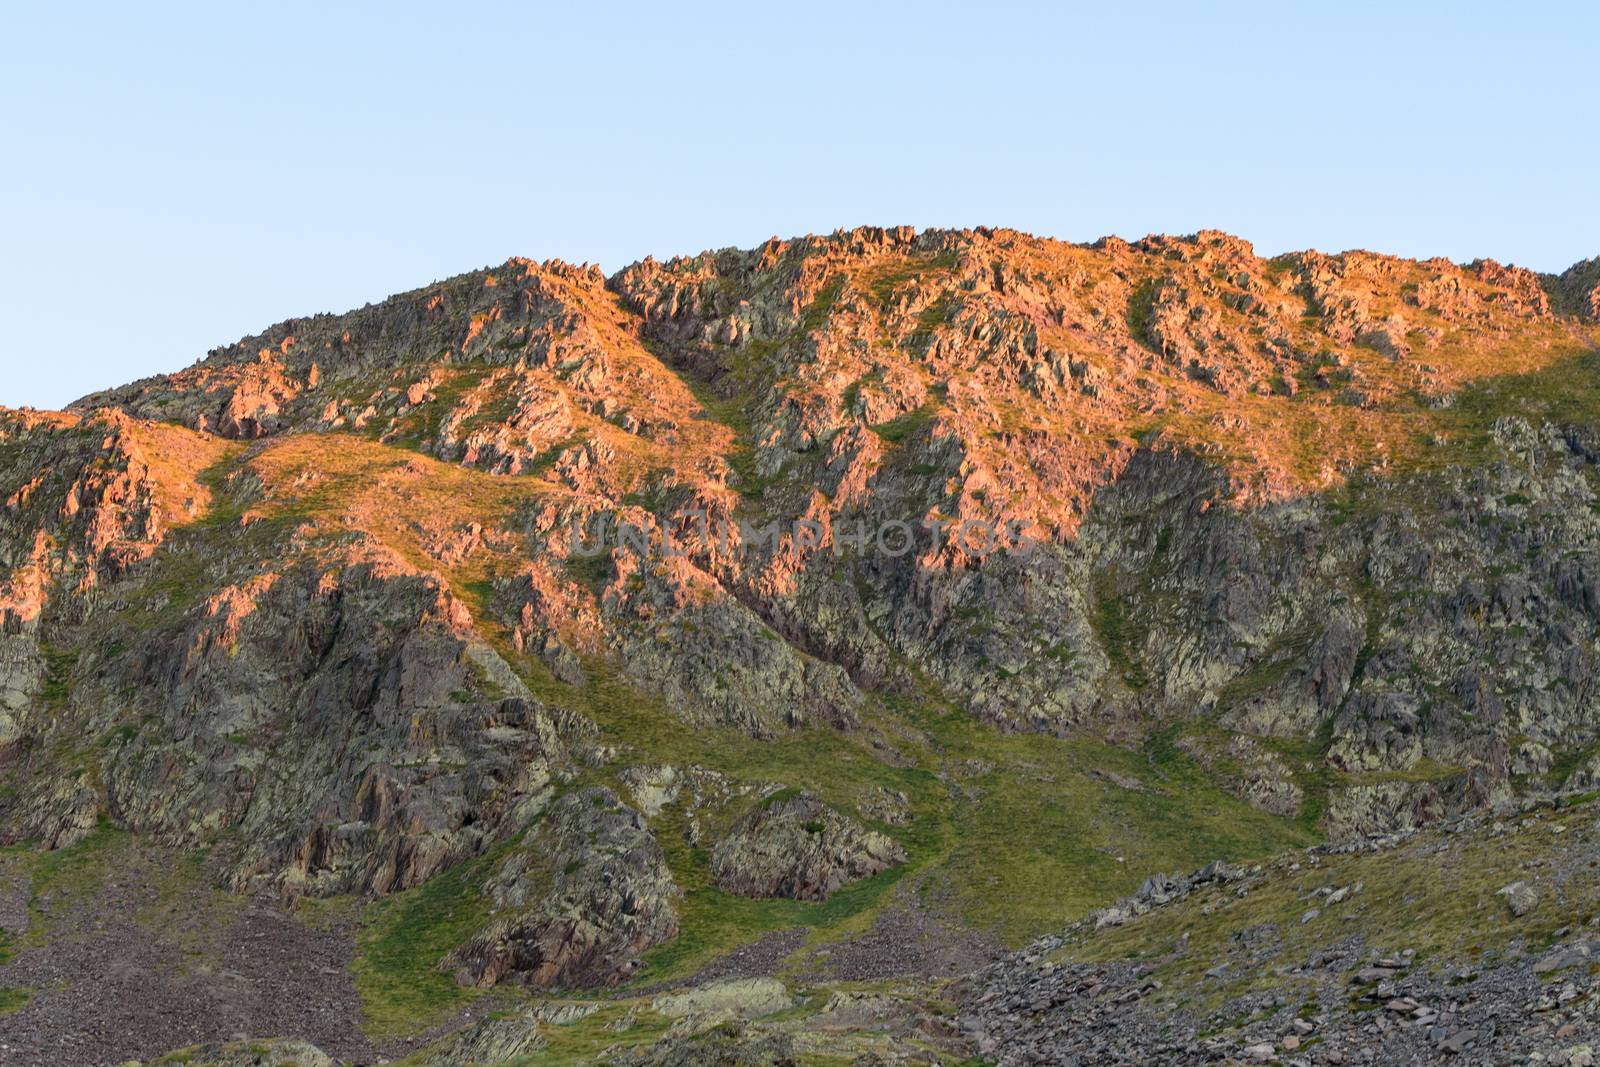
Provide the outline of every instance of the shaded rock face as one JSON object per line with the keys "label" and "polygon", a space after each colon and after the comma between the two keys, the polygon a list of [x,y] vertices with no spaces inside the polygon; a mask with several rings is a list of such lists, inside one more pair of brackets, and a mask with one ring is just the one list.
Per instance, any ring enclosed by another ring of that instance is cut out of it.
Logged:
{"label": "shaded rock face", "polygon": [[542,987],[610,985],[624,981],[639,969],[641,953],[672,938],[678,932],[674,900],[678,894],[661,850],[642,817],[604,787],[591,787],[562,796],[542,823],[502,863],[483,888],[496,909],[493,919],[454,958],[459,981],[489,987],[513,975],[520,981]]}
{"label": "shaded rock face", "polygon": [[[83,725],[68,713],[68,677],[78,641],[58,631],[87,626],[97,642],[107,642],[115,609],[102,610],[113,586],[136,575],[160,548],[172,525],[191,519],[209,502],[210,492],[195,478],[198,471],[221,456],[218,443],[174,428],[140,423],[115,410],[99,410],[83,415],[0,411],[0,644],[0,775],[31,762],[30,755],[53,730],[73,736]],[[19,789],[13,816],[0,826],[0,840],[34,837],[53,848],[73,844],[89,833],[104,805],[91,768],[54,766]]]}
{"label": "shaded rock face", "polygon": [[1554,288],[1560,302],[1565,304],[1567,308],[1585,316],[1590,320],[1600,322],[1600,256],[1574,265],[1557,278]]}
{"label": "shaded rock face", "polygon": [[669,640],[664,641],[652,633],[626,639],[621,651],[630,675],[650,689],[660,691],[672,706],[695,709],[704,722],[734,725],[754,736],[767,737],[812,722],[846,729],[855,724],[862,696],[841,667],[816,660],[773,636],[757,615],[732,598],[719,598],[698,609],[682,612]]}
{"label": "shaded rock face", "polygon": [[161,726],[114,738],[104,771],[108,806],[127,827],[178,844],[199,841],[220,830],[236,830],[242,843],[229,868],[236,886],[269,886],[286,893],[387,892],[415,886],[449,863],[477,854],[498,835],[519,829],[537,814],[569,760],[567,740],[585,727],[542,708],[464,623],[464,609],[439,583],[372,545],[352,544],[326,553],[309,550],[199,603],[157,638],[102,662],[85,688],[160,694],[146,710]]}
{"label": "shaded rock face", "polygon": [[769,797],[736,823],[712,851],[711,872],[719,889],[745,897],[781,897],[821,902],[846,885],[907,862],[903,848],[891,838],[868,829],[824,804],[814,793],[802,792]]}
{"label": "shaded rock face", "polygon": [[[164,841],[190,845],[232,834],[225,873],[233,885],[295,894],[406,889],[536,815],[551,781],[568,763],[567,741],[591,729],[568,715],[547,713],[473,631],[467,612],[436,577],[420,572],[370,537],[323,539],[269,524],[241,528],[220,546],[168,545],[172,578],[151,582],[152,557],[176,528],[213,494],[192,477],[219,456],[207,440],[170,427],[150,427],[112,412],[79,421],[20,419],[14,444],[32,450],[36,472],[14,494],[14,514],[35,514],[37,551],[10,575],[12,586],[30,582],[35,594],[25,607],[13,597],[10,627],[0,639],[0,739],[9,738],[15,801],[0,835],[66,846],[86,834],[102,815]],[[54,754],[77,753],[64,767]]]}

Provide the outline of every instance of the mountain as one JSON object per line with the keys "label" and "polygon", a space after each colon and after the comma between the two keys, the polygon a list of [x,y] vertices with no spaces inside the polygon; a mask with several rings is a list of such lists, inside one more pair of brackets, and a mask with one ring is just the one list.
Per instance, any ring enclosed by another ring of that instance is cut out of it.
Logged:
{"label": "mountain", "polygon": [[[1495,894],[1515,880],[1553,911],[1598,845],[1588,828],[1559,840],[1517,823],[1521,878],[1450,878],[1464,854],[1501,860],[1495,818],[1586,804],[1600,767],[1600,258],[1552,277],[1501,264],[1306,252],[1266,259],[1222,232],[1074,245],[1005,230],[864,229],[601,270],[516,259],[347,312],[285,321],[176,372],[85,397],[62,412],[0,411],[0,868],[0,1040],[28,1062],[114,1063],[191,1046],[185,1062],[700,1063],[1194,1060],[1323,1054],[1568,1054],[1598,1009],[1586,969],[1531,1029],[1484,1022],[1467,1010],[1353,1015],[1343,975],[1399,953],[1418,994],[1493,946],[1511,968],[1543,938],[1564,952],[1586,912],[1540,927]],[[1354,841],[1393,844],[1342,913],[1316,903],[1306,870]],[[1288,945],[1326,958],[1265,983],[1230,976],[1287,961]],[[1107,1014],[1128,1024],[1100,1046],[1078,1044]],[[1182,961],[1199,937],[1233,972]],[[1366,909],[1383,880],[1386,922]]]}

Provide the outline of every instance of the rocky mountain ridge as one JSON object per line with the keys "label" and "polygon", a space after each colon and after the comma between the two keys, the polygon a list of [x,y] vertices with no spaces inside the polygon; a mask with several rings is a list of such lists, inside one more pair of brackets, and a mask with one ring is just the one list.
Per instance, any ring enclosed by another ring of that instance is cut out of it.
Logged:
{"label": "rocky mountain ridge", "polygon": [[[1497,264],[1306,252],[1266,259],[1225,233],[1073,245],[1004,230],[863,229],[630,266],[618,272],[515,259],[347,313],[286,321],[178,372],[89,396],[60,413],[0,412],[0,836],[22,847],[70,850],[106,831],[205,856],[210,882],[296,908],[363,900],[372,932],[448,890],[459,895],[420,966],[445,1006],[504,983],[559,990],[681,980],[770,934],[824,923],[827,944],[893,918],[907,889],[962,929],[1012,944],[1056,927],[1143,875],[1135,866],[1168,846],[1150,820],[1167,819],[1195,861],[1430,825],[1486,806],[1600,781],[1600,470],[1600,259],[1551,277]],[[1045,882],[1072,857],[1071,888],[998,911],[994,899]],[[368,1010],[381,1017],[392,984],[368,961]],[[583,552],[574,531],[641,531]]]}

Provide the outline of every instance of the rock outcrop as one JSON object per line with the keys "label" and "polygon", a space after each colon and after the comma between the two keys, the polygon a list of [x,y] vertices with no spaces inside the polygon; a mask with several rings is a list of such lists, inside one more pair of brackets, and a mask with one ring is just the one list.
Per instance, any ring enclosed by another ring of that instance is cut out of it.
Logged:
{"label": "rock outcrop", "polygon": [[512,976],[533,986],[552,987],[617,984],[633,976],[643,952],[672,938],[679,927],[673,899],[678,895],[660,848],[642,818],[603,786],[571,792],[554,805],[545,821],[501,863],[484,888],[494,908],[493,919],[454,959],[461,981],[487,987]]}
{"label": "rock outcrop", "polygon": [[779,897],[821,902],[846,885],[905,863],[905,849],[884,834],[870,831],[823,803],[814,793],[779,793],[762,800],[717,843],[711,855],[711,873],[720,889],[745,897]]}

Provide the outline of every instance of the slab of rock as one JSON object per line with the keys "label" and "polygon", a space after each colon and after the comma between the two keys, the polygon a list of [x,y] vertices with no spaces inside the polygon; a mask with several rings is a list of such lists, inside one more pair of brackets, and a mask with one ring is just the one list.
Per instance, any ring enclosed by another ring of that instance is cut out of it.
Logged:
{"label": "slab of rock", "polygon": [[539,1032],[538,1020],[529,1013],[519,1013],[508,1017],[492,1017],[478,1022],[454,1037],[441,1048],[425,1059],[426,1067],[472,1067],[477,1064],[500,1063],[531,1055],[549,1043]]}
{"label": "slab of rock", "polygon": [[773,1014],[793,1006],[794,1000],[784,983],[774,978],[724,980],[683,992],[658,996],[652,1003],[653,1010],[673,1018],[692,1016],[717,1019],[751,1019]]}

